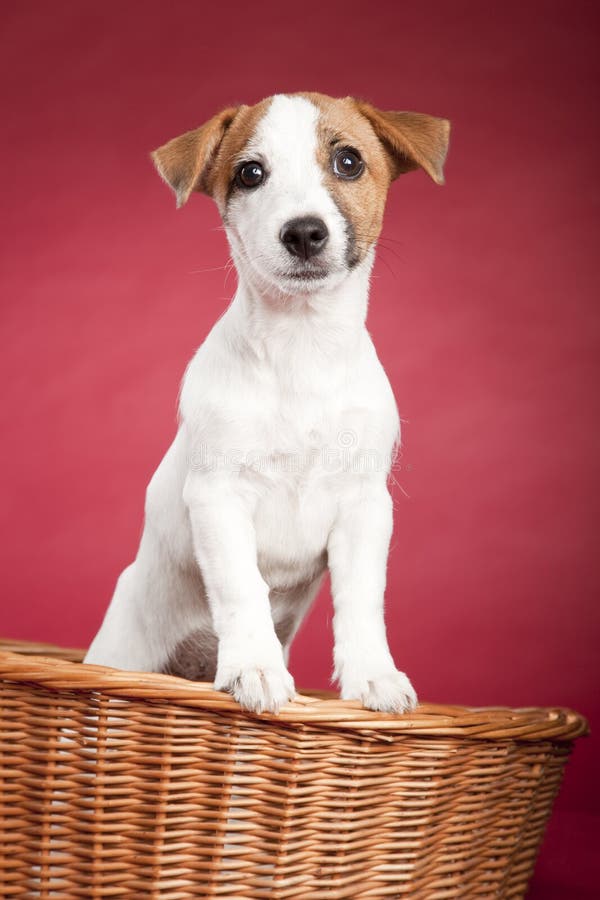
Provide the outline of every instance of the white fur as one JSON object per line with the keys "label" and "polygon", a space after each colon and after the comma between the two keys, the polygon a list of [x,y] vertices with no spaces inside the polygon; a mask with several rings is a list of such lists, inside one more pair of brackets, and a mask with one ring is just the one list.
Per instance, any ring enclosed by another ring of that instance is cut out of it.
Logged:
{"label": "white fur", "polygon": [[[254,710],[276,710],[294,696],[294,683],[286,667],[289,643],[313,599],[328,560],[334,601],[335,672],[344,698],[356,698],[373,709],[403,711],[417,702],[408,678],[396,669],[386,641],[383,612],[387,554],[392,527],[392,504],[385,484],[400,425],[392,392],[365,327],[369,278],[374,252],[349,273],[344,265],[345,222],[325,187],[316,157],[316,108],[304,98],[276,97],[258,128],[247,158],[264,160],[270,175],[262,188],[232,198],[225,225],[240,279],[234,300],[195,355],[185,375],[180,402],[181,424],[175,439],[151,481],[147,493],[145,526],[137,558],[122,574],[106,617],[85,661],[134,670],[161,670],[175,647],[193,631],[217,635],[218,653],[215,687],[230,691],[242,705]],[[322,216],[331,232],[326,251],[330,275],[317,285],[293,284],[285,275],[291,260],[277,238],[283,223],[296,215]],[[291,617],[294,626],[283,648],[274,626]]]}
{"label": "white fur", "polygon": [[[317,108],[304,98],[280,96],[273,97],[267,116],[262,119],[253,138],[244,151],[244,158],[266,162],[269,174],[266,183],[260,190],[235,197],[227,216],[227,231],[238,269],[252,267],[257,286],[268,292],[284,289],[297,290],[297,282],[286,285],[285,276],[293,267],[291,258],[279,240],[279,233],[285,222],[297,216],[315,215],[323,219],[329,227],[330,238],[322,258],[331,266],[332,271],[328,281],[328,288],[340,284],[347,274],[344,259],[346,224],[331,195],[324,187],[322,173],[317,160]],[[312,292],[314,285],[307,285]]]}

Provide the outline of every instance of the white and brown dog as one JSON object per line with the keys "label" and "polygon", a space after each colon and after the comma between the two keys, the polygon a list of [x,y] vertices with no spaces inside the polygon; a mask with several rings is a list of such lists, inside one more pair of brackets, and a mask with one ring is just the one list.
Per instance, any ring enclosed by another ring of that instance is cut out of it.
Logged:
{"label": "white and brown dog", "polygon": [[394,396],[365,326],[370,275],[389,185],[399,174],[421,167],[439,184],[450,132],[447,120],[414,113],[381,111],[364,102],[308,93],[273,96],[253,106],[229,107],[201,127],[172,140],[152,154],[159,172],[175,193],[180,207],[195,190],[213,197],[220,210],[238,274],[238,287],[233,301],[191,361],[181,390],[179,431],[147,488],[144,532],[136,559],[120,576],[111,605],[85,661],[133,670],[167,672],[213,682],[250,710],[277,710],[294,696],[294,682],[285,665],[290,644],[318,589],[326,567],[330,569],[334,607],[335,673],[343,698],[355,698],[371,709],[402,712],[413,707],[417,698],[407,676],[396,669],[386,638],[383,607],[393,508],[386,484],[400,429]]}

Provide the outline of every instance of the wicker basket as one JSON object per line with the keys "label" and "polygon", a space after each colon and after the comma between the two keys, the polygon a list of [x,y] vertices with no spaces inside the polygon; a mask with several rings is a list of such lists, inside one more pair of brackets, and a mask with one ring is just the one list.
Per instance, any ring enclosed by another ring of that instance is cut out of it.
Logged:
{"label": "wicker basket", "polygon": [[345,898],[523,898],[573,739],[586,732],[586,721],[574,712],[560,709],[479,709],[426,705],[404,718],[365,711],[357,704],[317,695],[301,696],[277,716],[244,714],[230,697],[203,685],[168,676],[137,674],[77,663],[78,651],[5,642],[0,645],[1,696],[0,721],[0,897],[105,898],[184,900],[207,897],[330,900]]}

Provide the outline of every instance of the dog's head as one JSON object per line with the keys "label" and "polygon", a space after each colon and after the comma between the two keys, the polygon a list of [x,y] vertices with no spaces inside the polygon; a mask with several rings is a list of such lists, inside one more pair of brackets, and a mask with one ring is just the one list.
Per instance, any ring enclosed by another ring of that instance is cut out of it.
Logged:
{"label": "dog's head", "polygon": [[386,195],[390,182],[403,173],[420,167],[438,184],[443,183],[443,165],[448,147],[449,121],[419,113],[382,111],[354,98],[335,99],[314,93],[274,96],[252,106],[226,108],[201,127],[172,140],[151,154],[160,174],[173,189],[180,207],[195,190],[213,196],[221,213],[237,265],[264,286],[288,294],[307,293],[339,284],[352,271],[369,261],[381,228]]}

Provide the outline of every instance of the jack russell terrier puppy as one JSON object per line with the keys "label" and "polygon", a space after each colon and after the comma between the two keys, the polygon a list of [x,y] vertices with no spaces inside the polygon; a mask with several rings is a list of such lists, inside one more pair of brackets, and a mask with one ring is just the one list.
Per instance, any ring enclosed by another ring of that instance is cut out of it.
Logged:
{"label": "jack russell terrier puppy", "polygon": [[211,681],[251,711],[276,711],[294,697],[294,682],[286,666],[290,644],[329,567],[334,605],[334,672],[343,698],[359,700],[370,709],[400,712],[413,708],[417,698],[408,677],[396,668],[387,643],[384,621],[386,566],[392,527],[392,502],[386,485],[399,435],[399,419],[393,393],[365,326],[371,272],[389,184],[400,174],[419,167],[441,185],[450,122],[426,114],[382,111],[354,98],[336,99],[316,93],[273,96],[255,105],[227,108],[198,129],[171,140],[152,154],[156,167],[182,206],[195,190],[212,196],[220,210],[239,279],[234,300],[190,362],[181,387],[179,432],[150,482],[145,503],[145,526],[136,560],[121,574],[106,616],[85,661],[137,671],[154,671]]}

